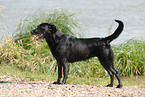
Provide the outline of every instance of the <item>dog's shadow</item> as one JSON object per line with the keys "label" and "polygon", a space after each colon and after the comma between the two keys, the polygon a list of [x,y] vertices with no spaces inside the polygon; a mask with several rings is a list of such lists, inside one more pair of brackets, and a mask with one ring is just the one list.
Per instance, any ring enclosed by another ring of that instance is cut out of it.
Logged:
{"label": "dog's shadow", "polygon": [[41,84],[43,83],[37,82],[21,82],[17,81],[19,82],[6,81],[0,81],[0,84],[10,83],[11,85],[11,83],[24,84]]}
{"label": "dog's shadow", "polygon": [[0,83],[9,83],[11,82],[5,81],[0,81]]}

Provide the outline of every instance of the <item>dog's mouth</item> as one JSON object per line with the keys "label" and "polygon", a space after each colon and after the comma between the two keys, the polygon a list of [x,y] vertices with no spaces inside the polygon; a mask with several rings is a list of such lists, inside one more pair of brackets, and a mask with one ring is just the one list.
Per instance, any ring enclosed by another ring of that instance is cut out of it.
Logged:
{"label": "dog's mouth", "polygon": [[33,41],[41,39],[43,35],[43,33],[39,34],[33,39]]}

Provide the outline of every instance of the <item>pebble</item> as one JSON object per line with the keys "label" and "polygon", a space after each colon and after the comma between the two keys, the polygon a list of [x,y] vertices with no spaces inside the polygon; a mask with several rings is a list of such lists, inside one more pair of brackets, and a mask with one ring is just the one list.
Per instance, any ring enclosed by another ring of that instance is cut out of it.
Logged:
{"label": "pebble", "polygon": [[[0,97],[145,97],[145,86],[138,86],[140,85],[132,86],[123,86],[123,88],[119,89],[114,87],[110,87],[110,88],[102,86],[102,85],[97,86],[93,85],[74,85],[70,84],[62,85],[56,85],[50,84],[53,82],[48,83],[48,82],[37,81],[33,82],[31,81],[27,82],[13,81],[9,82],[5,81],[0,81]],[[7,79],[8,81],[11,79]]]}

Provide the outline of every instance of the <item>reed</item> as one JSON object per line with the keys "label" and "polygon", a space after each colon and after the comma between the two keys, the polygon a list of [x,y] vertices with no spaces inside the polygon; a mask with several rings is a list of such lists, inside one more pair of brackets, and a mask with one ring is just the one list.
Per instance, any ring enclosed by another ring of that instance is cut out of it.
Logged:
{"label": "reed", "polygon": [[138,40],[132,39],[128,40],[126,43],[120,44],[122,45],[116,46],[114,47],[115,57],[115,63],[118,70],[121,74],[123,76],[128,76],[141,75],[145,75],[145,41]]}
{"label": "reed", "polygon": [[[32,15],[27,18],[27,20],[21,21],[19,25],[17,31],[20,33],[15,33],[15,35],[11,35],[7,37],[4,41],[1,41],[0,48],[1,49],[0,54],[0,63],[3,64],[7,64],[10,66],[15,67],[23,71],[36,72],[36,73],[57,74],[57,67],[56,62],[51,53],[48,46],[45,41],[41,40],[42,41],[32,41],[33,37],[29,32],[35,28],[38,25],[43,22],[50,22],[55,24],[59,30],[70,35],[74,35],[73,32],[77,32],[82,31],[82,30],[77,21],[74,17],[73,14],[66,10],[54,10],[53,12],[47,13],[42,11]],[[143,41],[131,39],[125,43],[121,44],[122,45],[113,46],[114,54],[114,62],[115,68],[119,71],[121,76],[145,75],[145,41]],[[85,61],[78,62],[71,64],[69,64],[69,75],[71,75],[81,77],[94,77],[98,76],[99,77],[108,76],[108,74],[105,70],[101,65],[97,58],[93,58]]]}

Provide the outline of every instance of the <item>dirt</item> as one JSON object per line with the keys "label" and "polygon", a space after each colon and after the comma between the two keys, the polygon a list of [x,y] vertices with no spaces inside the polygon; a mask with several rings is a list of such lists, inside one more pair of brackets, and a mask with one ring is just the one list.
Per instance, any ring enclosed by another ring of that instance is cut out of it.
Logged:
{"label": "dirt", "polygon": [[70,84],[62,85],[53,85],[52,82],[38,81],[23,81],[19,79],[15,80],[12,79],[8,77],[2,76],[0,76],[0,97],[110,97],[108,96],[115,97],[145,97],[145,86],[123,86],[123,88],[119,89],[118,89],[114,87],[110,87],[112,88],[105,87],[101,85],[97,86],[93,85],[74,85]]}

